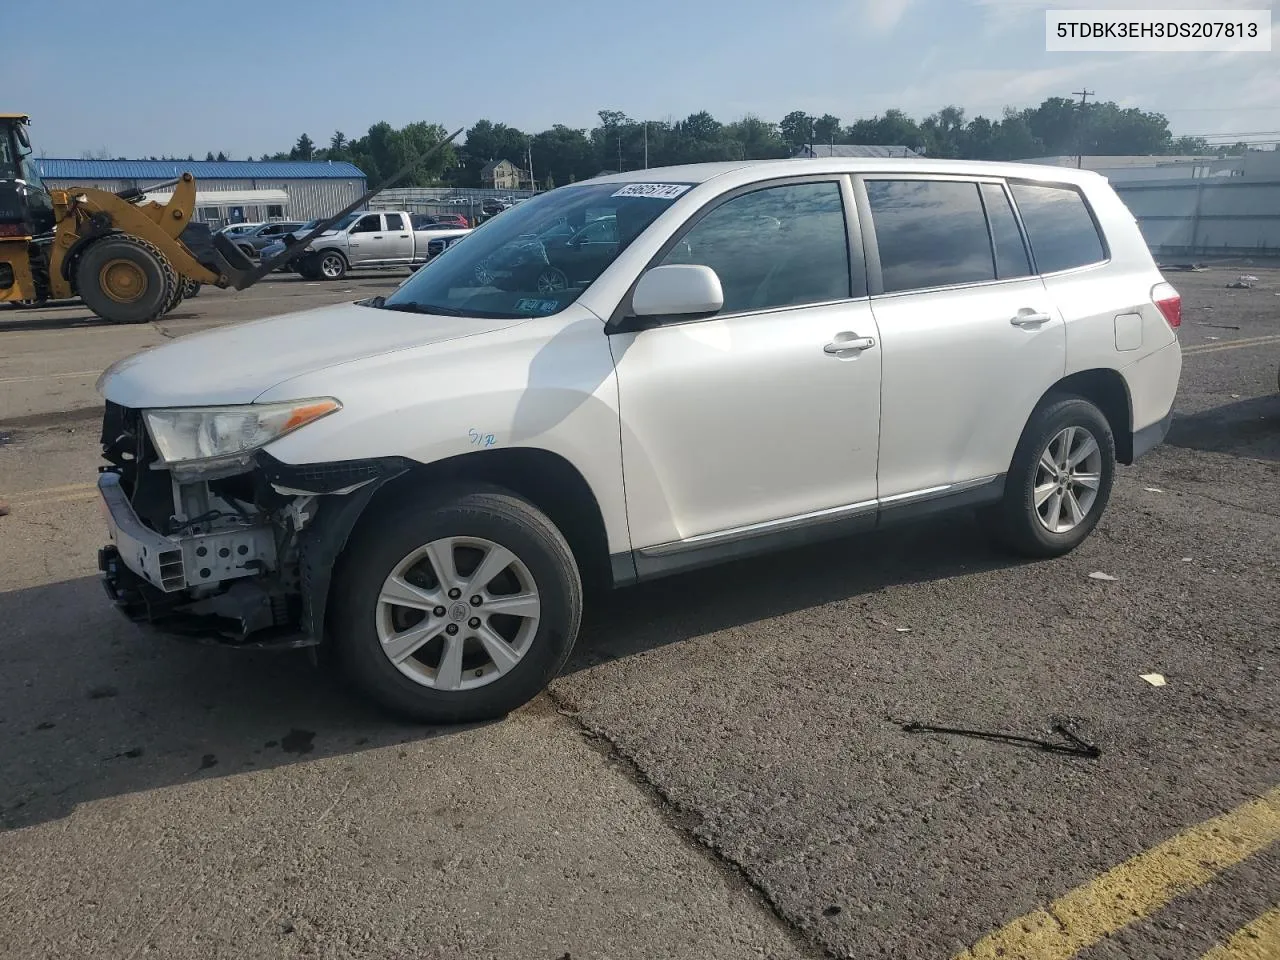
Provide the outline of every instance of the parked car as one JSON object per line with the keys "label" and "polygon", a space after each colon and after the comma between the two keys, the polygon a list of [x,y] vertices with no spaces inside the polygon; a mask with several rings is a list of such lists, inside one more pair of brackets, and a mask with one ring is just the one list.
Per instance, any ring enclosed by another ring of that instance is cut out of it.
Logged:
{"label": "parked car", "polygon": [[[303,237],[322,222],[322,218],[316,218],[299,225],[286,236],[276,236],[272,238],[259,250],[258,255],[261,260],[269,260],[284,252],[287,243]],[[275,272],[291,271],[295,270],[295,260],[275,269]]]}
{"label": "parked car", "polygon": [[494,252],[476,267],[476,280],[507,290],[534,289],[543,293],[561,291],[575,285],[589,284],[616,254],[618,247],[617,220],[613,217],[603,217],[584,224],[576,229],[567,222],[555,223],[540,233],[517,238]]}
{"label": "parked car", "polygon": [[412,214],[411,219],[414,230],[440,230],[469,228],[469,224],[464,216],[452,214],[432,215]]}
{"label": "parked car", "polygon": [[239,222],[224,226],[217,231],[232,239],[236,239],[263,225],[263,222]]}
{"label": "parked car", "polygon": [[[98,561],[111,597],[127,615],[162,628],[242,646],[330,644],[348,676],[386,708],[433,723],[498,717],[534,696],[563,666],[579,630],[585,583],[624,585],[760,552],[955,509],[975,509],[999,544],[1025,557],[1055,557],[1075,549],[1095,527],[1107,506],[1118,462],[1131,463],[1164,439],[1180,374],[1181,297],[1161,276],[1132,216],[1104,178],[1089,171],[1014,163],[841,158],[697,165],[610,175],[547,192],[492,220],[385,295],[183,337],[117,363],[102,376],[106,468],[98,480],[113,539]],[[604,213],[613,220],[612,254],[584,260],[572,283],[548,291],[532,272],[501,288],[476,274],[513,245],[568,225],[573,236]]]}
{"label": "parked car", "polygon": [[274,241],[283,239],[303,225],[300,221],[278,221],[261,224],[252,229],[238,234],[233,237],[235,244],[249,259],[257,259],[265,248]]}
{"label": "parked car", "polygon": [[[449,235],[452,231],[413,228],[410,214],[402,211],[365,212],[349,214],[308,245],[296,264],[297,273],[309,279],[339,280],[352,268],[398,267],[420,265],[430,259],[428,244],[431,239]],[[468,232],[457,228],[458,233]]]}

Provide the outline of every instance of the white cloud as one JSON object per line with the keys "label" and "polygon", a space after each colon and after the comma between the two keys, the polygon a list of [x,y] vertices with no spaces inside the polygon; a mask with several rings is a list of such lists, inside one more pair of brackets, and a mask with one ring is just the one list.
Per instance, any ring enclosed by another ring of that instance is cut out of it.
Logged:
{"label": "white cloud", "polygon": [[877,33],[886,34],[893,30],[902,18],[908,8],[915,0],[862,0],[862,12],[871,28]]}

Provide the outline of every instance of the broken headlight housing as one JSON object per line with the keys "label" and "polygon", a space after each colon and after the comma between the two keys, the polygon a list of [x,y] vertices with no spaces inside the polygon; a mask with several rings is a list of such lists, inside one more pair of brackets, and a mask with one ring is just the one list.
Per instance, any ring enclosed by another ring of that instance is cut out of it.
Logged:
{"label": "broken headlight housing", "polygon": [[341,409],[341,403],[332,397],[287,402],[215,407],[162,408],[146,410],[144,416],[148,431],[160,460],[176,472],[209,473],[234,472],[247,466],[256,450],[305,425]]}

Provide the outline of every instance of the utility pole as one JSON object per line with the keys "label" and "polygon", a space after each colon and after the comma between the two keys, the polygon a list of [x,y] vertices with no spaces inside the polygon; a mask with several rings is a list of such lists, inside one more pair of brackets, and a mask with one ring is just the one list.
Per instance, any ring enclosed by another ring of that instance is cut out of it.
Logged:
{"label": "utility pole", "polygon": [[526,146],[526,159],[529,172],[530,182],[530,191],[531,195],[536,194],[536,180],[534,176],[531,153],[531,143]]}
{"label": "utility pole", "polygon": [[[1082,149],[1081,142],[1082,138],[1081,133],[1082,122],[1076,124],[1077,156],[1077,168],[1080,168],[1082,164]],[[1082,91],[1071,92],[1073,96],[1080,96],[1081,117],[1083,118],[1083,109],[1089,96],[1095,95],[1096,91],[1089,91],[1083,88]]]}
{"label": "utility pole", "polygon": [[621,138],[620,133],[617,139],[618,147],[618,172],[622,172],[622,151]]}
{"label": "utility pole", "polygon": [[648,141],[647,138],[647,120],[644,123],[644,169],[647,170],[649,166]]}

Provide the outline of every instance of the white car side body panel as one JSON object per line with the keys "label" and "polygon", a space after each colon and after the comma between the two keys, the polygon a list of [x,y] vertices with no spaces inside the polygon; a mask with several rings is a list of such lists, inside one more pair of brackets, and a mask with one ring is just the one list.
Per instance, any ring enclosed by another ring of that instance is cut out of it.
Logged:
{"label": "white car side body panel", "polygon": [[[1066,339],[1064,325],[1039,277],[1031,277],[969,286],[873,297],[872,304],[881,332],[884,360],[879,468],[880,497],[890,497],[1006,473],[1024,425],[1044,392],[1064,376]],[[1015,326],[1010,320],[1021,310],[1049,314],[1052,319],[1034,326]]]}
{"label": "white car side body panel", "polygon": [[[1067,375],[1094,369],[1118,370],[1125,379],[1130,397],[1133,431],[1139,430],[1161,420],[1171,410],[1182,366],[1177,336],[1151,299],[1151,290],[1163,280],[1130,211],[1100,177],[1083,179],[1083,190],[1103,230],[1109,253],[1109,261],[1044,276],[1045,285],[1067,322]],[[1134,339],[1132,313],[1140,316],[1140,342],[1134,347],[1131,339],[1117,347],[1117,333]],[[1143,363],[1154,354],[1166,354],[1158,363]]]}
{"label": "white car side body panel", "polygon": [[[425,464],[460,455],[512,448],[537,448],[561,456],[579,471],[593,491],[603,518],[611,554],[630,550],[623,493],[617,395],[613,363],[600,318],[574,304],[555,317],[515,322],[508,327],[459,340],[369,357],[283,381],[257,398],[261,402],[318,395],[338,397],[344,409],[267,446],[269,454],[292,464],[392,456],[400,456]],[[410,314],[392,314],[428,326],[448,319]]]}

